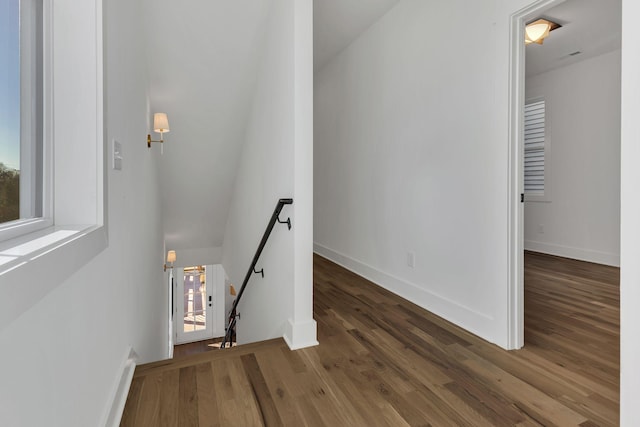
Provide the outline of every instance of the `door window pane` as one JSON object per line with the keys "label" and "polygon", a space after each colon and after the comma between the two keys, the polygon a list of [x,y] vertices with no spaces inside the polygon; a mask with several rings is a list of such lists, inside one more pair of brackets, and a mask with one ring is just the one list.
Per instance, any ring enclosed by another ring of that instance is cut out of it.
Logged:
{"label": "door window pane", "polygon": [[207,296],[205,267],[203,266],[184,268],[184,279],[183,308],[184,312],[183,329],[185,333],[203,330],[206,330],[206,318]]}

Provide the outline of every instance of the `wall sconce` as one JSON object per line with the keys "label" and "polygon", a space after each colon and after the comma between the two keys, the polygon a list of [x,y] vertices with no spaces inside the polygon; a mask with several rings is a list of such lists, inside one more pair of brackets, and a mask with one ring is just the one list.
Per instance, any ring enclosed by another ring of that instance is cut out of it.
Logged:
{"label": "wall sconce", "polygon": [[[166,261],[167,263],[171,263],[170,269],[173,269],[173,264],[176,260],[176,252],[173,250],[171,250],[167,252],[167,257]],[[165,262],[164,267],[164,268],[165,273],[167,269],[167,265]]]}
{"label": "wall sconce", "polygon": [[155,132],[160,133],[160,140],[152,140],[149,133],[147,137],[147,143],[149,149],[152,142],[156,142],[163,143],[163,133],[168,133],[170,131],[167,114],[165,113],[154,113],[154,124],[153,128]]}

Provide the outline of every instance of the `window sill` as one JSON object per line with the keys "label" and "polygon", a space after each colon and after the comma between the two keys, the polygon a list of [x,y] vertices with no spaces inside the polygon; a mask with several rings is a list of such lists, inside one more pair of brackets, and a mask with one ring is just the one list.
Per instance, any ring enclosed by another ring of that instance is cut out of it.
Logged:
{"label": "window sill", "polygon": [[4,296],[0,300],[0,331],[43,298],[47,294],[108,246],[105,226],[93,226],[79,226],[51,227],[14,239],[3,242],[0,246],[0,293]]}
{"label": "window sill", "polygon": [[7,223],[3,223],[0,227],[1,244],[3,248],[5,242],[13,240],[17,240],[20,236],[29,235],[38,231],[50,228],[53,224],[52,220],[43,218],[36,218],[34,219],[18,220]]}

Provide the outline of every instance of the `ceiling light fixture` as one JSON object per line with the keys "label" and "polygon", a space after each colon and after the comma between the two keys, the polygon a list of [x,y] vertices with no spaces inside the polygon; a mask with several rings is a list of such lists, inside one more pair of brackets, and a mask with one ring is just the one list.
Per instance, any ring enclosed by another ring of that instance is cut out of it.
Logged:
{"label": "ceiling light fixture", "polygon": [[168,133],[170,131],[167,114],[165,113],[154,113],[154,126],[153,128],[155,132],[160,133],[160,140],[152,140],[150,133],[147,137],[147,143],[149,149],[152,142],[156,142],[163,143],[163,133]]}
{"label": "ceiling light fixture", "polygon": [[562,26],[551,21],[544,19],[538,19],[526,25],[525,30],[525,44],[529,44],[534,43],[542,45],[544,40],[548,36],[550,32]]}

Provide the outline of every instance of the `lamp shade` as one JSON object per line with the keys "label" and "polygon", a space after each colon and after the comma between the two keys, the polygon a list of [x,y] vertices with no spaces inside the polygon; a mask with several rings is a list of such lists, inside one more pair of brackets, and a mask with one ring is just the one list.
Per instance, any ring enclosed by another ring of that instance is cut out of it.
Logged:
{"label": "lamp shade", "polygon": [[548,36],[550,31],[550,23],[540,20],[530,24],[526,26],[525,31],[525,42],[542,44],[542,40]]}
{"label": "lamp shade", "polygon": [[176,252],[173,250],[169,250],[167,254],[167,261],[168,263],[172,263],[176,261]]}
{"label": "lamp shade", "polygon": [[165,133],[170,132],[170,131],[167,114],[165,113],[155,113],[154,116],[154,131],[160,133]]}

